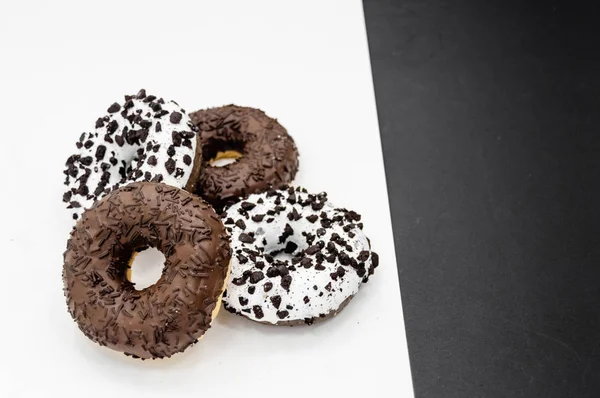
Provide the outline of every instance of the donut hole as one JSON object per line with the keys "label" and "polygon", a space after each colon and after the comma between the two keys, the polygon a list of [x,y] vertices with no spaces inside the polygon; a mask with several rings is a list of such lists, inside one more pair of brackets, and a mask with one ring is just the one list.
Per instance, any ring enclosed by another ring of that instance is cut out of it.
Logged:
{"label": "donut hole", "polygon": [[225,141],[210,139],[203,147],[203,158],[206,159],[210,167],[224,167],[236,162],[243,157],[244,143],[237,141]]}
{"label": "donut hole", "polygon": [[293,256],[293,254],[291,254],[281,251],[275,251],[273,256],[274,260],[291,263]]}
{"label": "donut hole", "polygon": [[155,284],[161,277],[166,261],[164,254],[152,247],[139,252],[135,252],[130,263],[130,268],[127,277],[129,281],[135,284],[136,290],[143,290]]}
{"label": "donut hole", "polygon": [[242,157],[242,154],[236,151],[229,151],[225,152],[218,152],[215,158],[211,159],[209,163],[211,167],[223,167],[236,162],[240,158]]}
{"label": "donut hole", "polygon": [[287,239],[285,244],[268,245],[264,250],[271,255],[274,259],[282,262],[286,262],[291,264],[292,260],[295,256],[301,255],[302,251],[309,247],[306,242],[294,240],[292,236],[291,238]]}

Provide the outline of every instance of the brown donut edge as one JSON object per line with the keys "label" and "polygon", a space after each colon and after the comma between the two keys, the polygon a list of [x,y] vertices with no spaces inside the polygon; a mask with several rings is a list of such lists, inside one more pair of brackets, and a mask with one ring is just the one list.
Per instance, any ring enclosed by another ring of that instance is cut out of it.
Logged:
{"label": "brown donut edge", "polygon": [[202,171],[203,158],[202,160],[202,143],[200,135],[197,131],[196,134],[196,139],[197,143],[196,148],[196,152],[193,161],[193,165],[188,181],[183,189],[194,194]]}
{"label": "brown donut edge", "polygon": [[251,321],[262,324],[272,326],[287,326],[291,327],[296,326],[309,326],[323,322],[332,318],[339,314],[349,303],[356,294],[348,297],[343,301],[337,309],[331,311],[323,316],[310,318],[300,319],[285,321],[280,321],[276,323],[265,322],[247,317],[239,311],[237,311],[223,302],[224,309],[231,313],[245,318]]}

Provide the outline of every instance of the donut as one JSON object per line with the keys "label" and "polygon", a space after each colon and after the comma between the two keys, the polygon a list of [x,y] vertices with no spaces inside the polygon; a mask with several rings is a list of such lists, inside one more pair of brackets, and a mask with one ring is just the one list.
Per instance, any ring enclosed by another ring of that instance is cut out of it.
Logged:
{"label": "donut", "polygon": [[[203,169],[197,183],[197,193],[219,210],[249,194],[263,192],[271,187],[289,183],[293,180],[298,169],[298,152],[294,141],[283,126],[260,110],[252,108],[229,105],[221,107],[198,111],[190,114],[192,121],[198,128],[202,144]],[[215,167],[212,162],[225,158],[236,159],[237,161],[222,167]]]}
{"label": "donut", "polygon": [[94,132],[83,133],[76,144],[77,152],[67,158],[65,171],[67,189],[63,196],[63,201],[72,212],[74,220],[78,218],[84,210],[110,191],[128,182],[141,181],[160,182],[194,192],[201,165],[201,151],[196,151],[199,144],[196,130],[186,112],[173,101],[167,101],[148,94],[142,89],[134,96],[126,95],[124,104],[114,103],[108,107],[106,115],[96,120]]}
{"label": "donut", "polygon": [[326,193],[308,194],[305,189],[289,187],[285,189],[270,190],[265,193],[251,195],[246,199],[229,207],[223,214],[225,226],[230,234],[232,251],[231,274],[223,300],[225,309],[258,322],[277,325],[292,325],[307,324],[333,317],[343,309],[373,273],[379,262],[377,254],[371,251],[370,242],[362,230],[361,216],[353,211],[335,207],[328,199]]}
{"label": "donut", "polygon": [[[65,296],[69,312],[82,332],[94,342],[133,357],[145,359],[164,358],[183,351],[198,340],[207,330],[217,313],[228,273],[231,254],[228,237],[220,218],[206,202],[186,191],[160,183],[134,182],[112,191],[84,212],[72,230],[64,256],[63,279]],[[128,265],[133,253],[152,246],[163,253],[166,258],[162,275],[155,284],[139,291],[126,277]]]}

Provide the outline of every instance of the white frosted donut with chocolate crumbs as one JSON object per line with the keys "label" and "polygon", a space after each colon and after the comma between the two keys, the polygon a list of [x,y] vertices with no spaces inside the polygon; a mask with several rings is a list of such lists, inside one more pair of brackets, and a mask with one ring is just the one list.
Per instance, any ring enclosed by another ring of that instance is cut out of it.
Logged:
{"label": "white frosted donut with chocolate crumbs", "polygon": [[96,120],[94,132],[83,133],[76,145],[78,151],[67,159],[65,172],[67,190],[63,196],[63,200],[72,211],[74,220],[78,218],[82,212],[110,191],[130,182],[139,181],[161,182],[175,187],[193,191],[199,174],[201,162],[201,151],[197,150],[199,139],[196,134],[197,130],[184,110],[175,101],[167,101],[148,94],[142,89],[134,96],[125,96],[125,102],[121,104],[115,102],[107,110],[107,115]]}
{"label": "white frosted donut with chocolate crumbs", "polygon": [[226,309],[255,321],[278,325],[311,324],[315,321],[329,318],[337,314],[358,291],[362,283],[368,281],[378,263],[378,255],[371,251],[369,240],[362,231],[361,216],[355,212],[337,208],[329,202],[325,193],[313,195],[300,188],[285,187],[279,190],[271,190],[265,193],[251,195],[245,200],[232,205],[224,214],[224,223],[231,237],[232,258],[231,274],[223,300]]}

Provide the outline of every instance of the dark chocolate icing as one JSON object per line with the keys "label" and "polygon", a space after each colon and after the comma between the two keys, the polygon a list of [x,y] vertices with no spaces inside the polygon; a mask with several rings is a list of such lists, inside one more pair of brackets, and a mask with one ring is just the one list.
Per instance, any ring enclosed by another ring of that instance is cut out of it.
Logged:
{"label": "dark chocolate icing", "polygon": [[[64,257],[63,277],[65,294],[69,311],[83,333],[93,341],[131,356],[142,358],[163,358],[184,350],[195,342],[210,326],[212,315],[222,293],[231,255],[228,238],[220,219],[209,205],[186,191],[159,183],[132,183],[112,192],[85,212],[72,231]],[[165,265],[161,278],[153,285],[140,291],[125,276],[133,252],[153,246],[165,255]]]}
{"label": "dark chocolate icing", "polygon": [[[226,205],[250,194],[263,192],[271,187],[292,182],[298,169],[298,152],[294,141],[283,126],[260,110],[252,108],[229,105],[227,106],[198,111],[190,114],[192,122],[198,127],[203,151],[203,164],[196,192],[220,211]],[[212,167],[209,162],[219,152],[234,150],[240,152],[243,156],[236,162],[223,167]]]}

